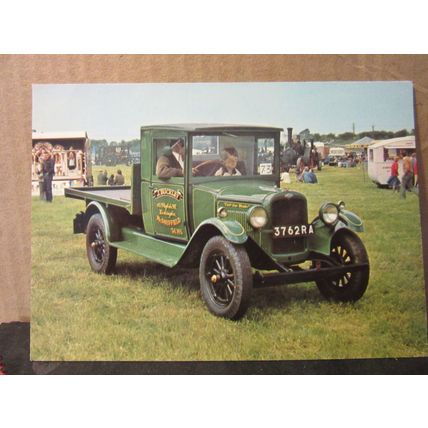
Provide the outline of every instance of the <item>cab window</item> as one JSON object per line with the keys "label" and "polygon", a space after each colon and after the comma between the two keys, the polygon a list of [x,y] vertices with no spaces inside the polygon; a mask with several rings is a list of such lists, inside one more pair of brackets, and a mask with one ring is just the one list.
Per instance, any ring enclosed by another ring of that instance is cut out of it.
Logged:
{"label": "cab window", "polygon": [[234,133],[224,133],[217,135],[197,135],[193,137],[192,144],[192,176],[223,176],[270,175],[274,174],[274,137],[260,137],[255,135]]}
{"label": "cab window", "polygon": [[183,179],[185,159],[185,143],[184,138],[176,138],[160,139],[153,139],[153,146],[155,150],[155,161],[153,165],[153,173],[155,177],[162,179],[179,178]]}

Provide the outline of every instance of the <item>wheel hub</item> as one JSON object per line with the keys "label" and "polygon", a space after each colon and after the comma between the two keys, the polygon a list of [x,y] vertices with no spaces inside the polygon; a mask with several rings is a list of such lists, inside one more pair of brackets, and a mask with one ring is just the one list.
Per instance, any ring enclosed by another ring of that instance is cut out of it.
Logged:
{"label": "wheel hub", "polygon": [[224,254],[218,253],[212,255],[209,267],[206,272],[207,278],[210,282],[212,287],[211,289],[213,297],[218,303],[224,305],[229,303],[233,296],[235,287],[233,270],[227,257]]}
{"label": "wheel hub", "polygon": [[216,274],[212,275],[210,279],[212,280],[210,281],[214,284],[216,283],[220,280],[220,276],[218,275],[214,275]]}

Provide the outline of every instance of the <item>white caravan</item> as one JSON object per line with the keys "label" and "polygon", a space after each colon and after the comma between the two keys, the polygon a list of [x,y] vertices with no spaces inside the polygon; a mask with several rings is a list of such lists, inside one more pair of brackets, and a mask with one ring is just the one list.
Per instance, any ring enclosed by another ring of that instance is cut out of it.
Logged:
{"label": "white caravan", "polygon": [[[386,185],[391,172],[391,166],[395,157],[401,155],[411,155],[415,150],[415,136],[408,136],[406,137],[402,137],[384,140],[374,141],[368,148],[368,175],[371,180],[379,186],[382,186]],[[402,166],[402,162],[400,159],[399,164],[399,179],[403,175]]]}

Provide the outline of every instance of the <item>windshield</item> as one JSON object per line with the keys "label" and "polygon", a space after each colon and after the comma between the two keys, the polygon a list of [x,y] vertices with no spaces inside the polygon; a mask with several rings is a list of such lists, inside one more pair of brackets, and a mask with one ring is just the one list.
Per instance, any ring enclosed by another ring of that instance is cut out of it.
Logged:
{"label": "windshield", "polygon": [[274,164],[275,140],[273,135],[265,136],[253,135],[234,133],[224,133],[213,135],[199,135],[193,136],[192,145],[192,176],[243,176],[272,175],[277,171],[274,171]]}

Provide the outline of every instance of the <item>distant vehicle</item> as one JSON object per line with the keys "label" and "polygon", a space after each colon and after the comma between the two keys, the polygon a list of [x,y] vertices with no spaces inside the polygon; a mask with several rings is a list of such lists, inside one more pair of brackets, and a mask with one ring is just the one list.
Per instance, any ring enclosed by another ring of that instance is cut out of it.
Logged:
{"label": "distant vehicle", "polygon": [[[374,141],[373,144],[368,147],[368,175],[371,180],[380,187],[382,186],[386,186],[391,170],[391,166],[395,157],[400,155],[411,155],[415,150],[415,136],[408,136],[390,139]],[[403,175],[402,166],[402,162],[399,162],[399,176]]]}
{"label": "distant vehicle", "polygon": [[345,149],[342,147],[331,147],[329,151],[329,163],[327,163],[331,166],[335,166],[338,164],[338,160],[341,158],[346,156]]}
{"label": "distant vehicle", "polygon": [[325,146],[326,145],[322,142],[314,142],[314,145],[316,149],[319,154],[320,158],[322,161],[328,156],[329,152],[329,148]]}
{"label": "distant vehicle", "polygon": [[99,154],[97,157],[97,165],[115,166],[120,164],[124,165],[128,165],[130,162],[129,147],[125,145],[111,145],[100,148]]}

